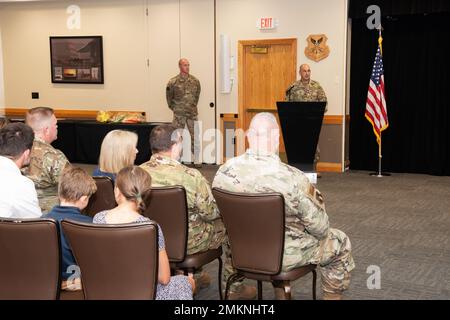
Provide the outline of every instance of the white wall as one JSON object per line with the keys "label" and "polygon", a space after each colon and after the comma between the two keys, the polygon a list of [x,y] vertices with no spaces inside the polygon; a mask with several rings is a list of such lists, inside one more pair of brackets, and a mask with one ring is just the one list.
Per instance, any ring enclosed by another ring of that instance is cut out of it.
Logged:
{"label": "white wall", "polygon": [[[66,26],[67,17],[66,8],[74,1],[45,1],[21,3],[0,4],[0,26],[3,38],[5,104],[9,107],[30,107],[41,105],[71,109],[128,109],[147,111],[150,121],[171,121],[171,113],[165,104],[164,89],[167,80],[178,72],[176,62],[180,56],[187,53],[193,55],[202,38],[184,30],[195,30],[196,24],[210,19],[213,12],[202,10],[179,13],[184,8],[192,8],[191,3],[214,0],[79,0],[75,3],[81,7],[81,30],[68,30]],[[217,0],[217,40],[223,34],[230,35],[232,52],[235,57],[236,66],[232,73],[236,81],[230,94],[221,94],[219,85],[217,91],[217,113],[238,112],[237,87],[237,41],[242,40],[272,38],[298,38],[297,64],[309,63],[312,70],[312,78],[319,81],[325,89],[329,100],[328,115],[345,115],[345,87],[344,83],[347,11],[347,0]],[[105,85],[52,84],[50,80],[50,58],[48,39],[49,35],[103,35],[104,47]],[[324,32],[328,37],[328,42],[331,52],[328,58],[317,63],[306,58],[304,52],[307,35]],[[256,27],[256,20],[263,16],[271,16],[279,20],[277,30],[261,32]],[[192,56],[191,69],[193,74],[214,74],[210,63],[201,63],[202,59]],[[217,83],[220,84],[219,63],[220,42],[217,46]],[[40,100],[31,100],[31,91],[40,91]],[[144,16],[147,3],[149,10],[149,17]],[[148,57],[150,62],[150,68],[146,67]]]}
{"label": "white wall", "polygon": [[[180,58],[179,19],[179,9],[178,0],[149,0],[148,7],[149,11],[148,24],[148,46],[150,66],[149,78],[150,80],[149,90],[152,112],[152,114],[157,113],[157,118],[161,121],[169,121],[172,117],[172,112],[167,106],[165,94],[166,90],[167,81],[179,72],[177,63]],[[152,118],[156,117],[153,114]]]}
{"label": "white wall", "polygon": [[[340,115],[345,114],[344,98],[345,94],[345,83],[344,79],[345,67],[345,52],[346,44],[345,29],[347,21],[347,0],[280,0],[276,1],[270,0],[217,0],[217,34],[228,34],[231,39],[231,50],[237,61],[237,44],[239,40],[245,40],[275,38],[298,38],[298,45],[297,61],[298,66],[304,63],[308,63],[312,71],[312,79],[319,81],[326,92],[328,99],[328,115]],[[306,38],[311,34],[320,34],[325,33],[329,39],[327,43],[330,48],[330,54],[328,58],[317,63],[307,58],[303,53],[306,46]],[[218,90],[218,105],[221,113],[229,112],[237,113],[238,109],[237,82],[235,82],[231,94],[221,94]],[[256,28],[256,22],[258,18],[267,16],[277,18],[280,24],[276,30],[262,32]],[[231,76],[237,79],[238,71],[236,67],[232,72]]]}
{"label": "white wall", "polygon": [[209,107],[209,103],[214,101],[214,12],[213,1],[209,0],[155,0],[148,0],[149,13],[148,22],[148,34],[150,70],[149,76],[150,80],[150,105],[152,109],[152,114],[157,115],[159,119],[168,121],[172,120],[172,112],[167,106],[165,94],[167,81],[179,73],[178,60],[183,57],[189,59],[191,67],[191,73],[201,81],[201,93],[198,105],[199,117],[207,128],[214,127],[214,111]]}
{"label": "white wall", "polygon": [[[148,82],[146,60],[145,0],[111,0],[99,1],[79,0],[75,3],[81,8],[81,30],[68,30],[66,22],[69,15],[65,10],[73,1],[15,3],[0,5],[0,25],[2,29],[5,85],[5,102],[8,107],[30,107],[46,105],[56,108],[93,109],[105,109],[110,110],[119,109],[146,110],[148,105]],[[49,37],[59,35],[103,35],[103,40],[105,84],[51,84]],[[31,91],[39,91],[40,100],[31,100]]]}

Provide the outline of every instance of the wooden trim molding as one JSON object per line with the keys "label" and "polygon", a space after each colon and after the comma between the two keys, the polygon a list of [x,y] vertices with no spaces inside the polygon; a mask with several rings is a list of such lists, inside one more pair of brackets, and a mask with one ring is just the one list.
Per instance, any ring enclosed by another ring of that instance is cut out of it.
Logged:
{"label": "wooden trim molding", "polygon": [[221,112],[220,117],[225,119],[228,120],[233,120],[238,119],[238,114],[234,113],[222,113]]}
{"label": "wooden trim molding", "polygon": [[277,113],[277,109],[258,108],[249,108],[245,111],[250,112],[255,112],[257,113],[262,112],[266,112]]}
{"label": "wooden trim molding", "polygon": [[343,125],[345,116],[341,115],[325,115],[323,120],[323,124],[330,125]]}
{"label": "wooden trim molding", "polygon": [[322,162],[318,162],[317,165],[317,171],[320,172],[342,172],[342,167],[341,163]]}
{"label": "wooden trim molding", "polygon": [[[54,109],[56,118],[62,119],[60,118],[69,119],[95,120],[97,116],[98,110],[80,110],[58,109]],[[5,116],[12,118],[24,118],[28,108],[8,108],[8,106],[5,110]],[[116,112],[139,112],[145,115],[145,112],[141,111],[119,111],[113,110]]]}
{"label": "wooden trim molding", "polygon": [[[323,124],[328,125],[342,125],[344,120],[348,122],[349,120],[349,116],[337,115],[325,115],[323,120]],[[277,113],[277,109],[257,108],[250,108],[245,111],[250,112],[264,112]]]}
{"label": "wooden trim molding", "polygon": [[278,39],[264,39],[244,40],[239,40],[239,44],[242,44],[243,46],[252,45],[275,45],[286,44],[290,44],[294,42],[297,42],[297,38],[282,38]]}

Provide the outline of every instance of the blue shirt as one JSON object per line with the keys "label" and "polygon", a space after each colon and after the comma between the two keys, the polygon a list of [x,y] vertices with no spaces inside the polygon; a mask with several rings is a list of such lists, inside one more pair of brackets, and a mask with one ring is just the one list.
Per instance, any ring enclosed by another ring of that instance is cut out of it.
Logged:
{"label": "blue shirt", "polygon": [[99,167],[96,167],[93,172],[92,176],[97,177],[101,177],[105,176],[111,178],[113,182],[115,182],[116,174],[111,173],[107,172],[104,172],[99,169]]}
{"label": "blue shirt", "polygon": [[55,206],[44,218],[50,218],[58,221],[60,229],[61,244],[62,262],[62,279],[66,280],[73,274],[67,272],[69,266],[76,265],[76,263],[72,253],[72,251],[68,242],[66,239],[60,224],[63,219],[68,219],[83,222],[92,223],[92,218],[88,216],[82,215],[80,210],[76,207],[62,206]]}

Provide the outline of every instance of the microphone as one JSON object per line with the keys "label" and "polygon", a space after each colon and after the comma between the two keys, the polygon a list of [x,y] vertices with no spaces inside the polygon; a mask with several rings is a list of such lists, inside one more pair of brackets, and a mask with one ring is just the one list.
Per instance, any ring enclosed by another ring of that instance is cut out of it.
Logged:
{"label": "microphone", "polygon": [[288,101],[292,100],[291,99],[290,95],[292,88],[293,90],[294,85],[291,85],[286,91],[286,96],[288,97]]}

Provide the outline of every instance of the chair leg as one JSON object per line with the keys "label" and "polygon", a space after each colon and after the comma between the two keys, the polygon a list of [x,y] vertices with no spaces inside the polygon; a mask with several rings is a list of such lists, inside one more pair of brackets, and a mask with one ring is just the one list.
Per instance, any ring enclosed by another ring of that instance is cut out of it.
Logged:
{"label": "chair leg", "polygon": [[183,269],[184,274],[185,276],[189,276],[189,274],[190,274],[194,275],[196,271],[196,269],[194,268],[185,268],[187,269]]}
{"label": "chair leg", "polygon": [[283,289],[286,301],[287,300],[291,300],[292,296],[291,298],[291,288],[290,281],[283,281]]}
{"label": "chair leg", "polygon": [[221,257],[218,258],[219,262],[218,279],[219,296],[220,300],[223,300],[222,287],[222,283],[221,279],[222,275],[222,261]]}
{"label": "chair leg", "polygon": [[233,273],[228,279],[226,283],[225,297],[223,298],[226,300],[228,299],[228,295],[231,284],[233,282],[242,277],[239,273]]}
{"label": "chair leg", "polygon": [[312,270],[313,276],[313,300],[316,300],[316,285],[317,275],[316,270]]}
{"label": "chair leg", "polygon": [[262,300],[262,281],[258,280],[257,282],[258,296],[258,300]]}

